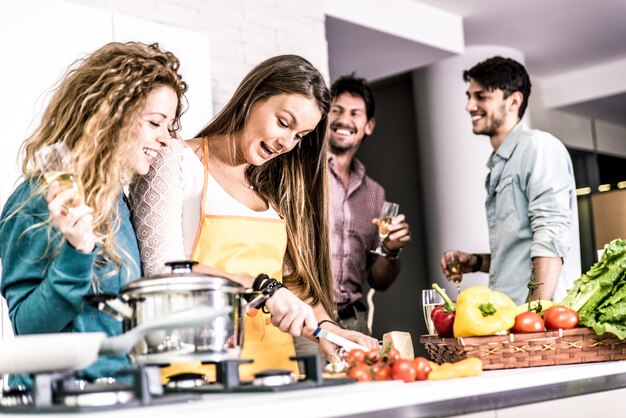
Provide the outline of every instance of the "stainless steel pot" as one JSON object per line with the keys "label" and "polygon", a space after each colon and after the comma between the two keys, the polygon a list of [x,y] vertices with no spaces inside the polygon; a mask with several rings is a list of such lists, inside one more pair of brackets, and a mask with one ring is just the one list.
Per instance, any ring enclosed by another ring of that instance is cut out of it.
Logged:
{"label": "stainless steel pot", "polygon": [[[172,273],[142,278],[128,284],[121,290],[121,298],[125,304],[118,300],[100,301],[100,309],[123,318],[124,329],[128,330],[170,314],[199,307],[221,308],[228,307],[231,313],[216,318],[200,326],[154,331],[137,343],[130,352],[131,359],[138,364],[166,364],[190,361],[217,361],[239,358],[243,344],[243,323],[246,312],[266,300],[267,296],[251,290],[229,279],[192,272],[191,266],[196,263],[187,260],[167,263],[172,269]],[[253,298],[248,303],[247,298]]]}
{"label": "stainless steel pot", "polygon": [[125,333],[112,337],[107,337],[105,333],[98,332],[37,334],[23,335],[0,340],[0,372],[16,374],[25,373],[39,373],[62,372],[81,370],[95,362],[100,355],[117,355],[129,353],[139,340],[155,330],[175,329],[188,326],[193,326],[210,321],[216,318],[230,313],[230,308],[226,307],[219,309],[199,307],[158,318],[153,321],[142,324]]}

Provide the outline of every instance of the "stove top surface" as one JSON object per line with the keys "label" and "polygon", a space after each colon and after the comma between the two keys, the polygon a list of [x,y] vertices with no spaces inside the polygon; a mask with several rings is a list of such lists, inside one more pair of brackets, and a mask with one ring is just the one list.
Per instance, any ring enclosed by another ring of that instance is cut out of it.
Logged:
{"label": "stove top surface", "polygon": [[285,370],[267,370],[256,375],[254,381],[242,382],[239,378],[239,365],[251,360],[229,360],[218,362],[206,362],[216,365],[216,381],[210,382],[202,375],[192,374],[180,375],[173,379],[165,386],[161,384],[160,368],[156,366],[143,366],[121,372],[117,379],[102,379],[96,382],[86,382],[78,377],[76,373],[43,373],[33,375],[33,387],[29,389],[15,388],[3,393],[0,403],[0,416],[3,412],[20,413],[73,413],[101,411],[185,402],[192,402],[207,394],[282,392],[348,384],[356,381],[348,378],[326,379],[322,377],[320,362],[318,356],[294,356],[292,360],[303,363],[304,377],[300,378]]}

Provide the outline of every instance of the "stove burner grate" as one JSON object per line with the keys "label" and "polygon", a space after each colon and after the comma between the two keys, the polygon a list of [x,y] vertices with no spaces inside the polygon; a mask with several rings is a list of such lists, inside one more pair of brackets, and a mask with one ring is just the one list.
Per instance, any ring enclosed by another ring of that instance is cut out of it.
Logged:
{"label": "stove burner grate", "polygon": [[[242,360],[206,361],[202,364],[214,364],[216,368],[216,381],[196,386],[184,388],[167,385],[165,389],[166,393],[196,393],[200,394],[219,393],[266,392],[289,391],[354,383],[356,379],[346,378],[326,379],[322,378],[322,370],[318,356],[311,355],[309,356],[294,356],[289,358],[294,361],[302,361],[304,365],[304,378],[299,380],[290,376],[288,371],[269,370],[258,373],[253,382],[241,382],[239,378],[239,365],[253,362],[250,360]],[[272,384],[279,380],[281,384]]]}
{"label": "stove burner grate", "polygon": [[136,369],[130,369],[120,372],[119,377],[129,376],[129,383],[110,382],[88,383],[77,378],[76,373],[42,373],[33,375],[33,386],[29,391],[23,388],[13,389],[3,394],[3,400],[0,404],[0,415],[5,412],[18,413],[73,413],[102,411],[122,408],[183,402],[199,399],[198,395],[188,393],[164,394],[163,388],[160,381],[160,371],[158,367],[143,367]]}

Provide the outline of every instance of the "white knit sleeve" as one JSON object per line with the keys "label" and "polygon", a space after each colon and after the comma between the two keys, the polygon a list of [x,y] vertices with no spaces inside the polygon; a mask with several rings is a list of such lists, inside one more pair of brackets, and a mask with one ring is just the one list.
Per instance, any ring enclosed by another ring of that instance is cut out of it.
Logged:
{"label": "white knit sleeve", "polygon": [[164,263],[168,261],[185,259],[184,252],[182,222],[182,211],[184,188],[183,159],[183,144],[178,140],[172,139],[172,143],[161,150],[155,163],[147,174],[137,178],[129,188],[129,195],[132,207],[132,221],[136,232],[144,274],[148,276],[168,272],[169,268]]}

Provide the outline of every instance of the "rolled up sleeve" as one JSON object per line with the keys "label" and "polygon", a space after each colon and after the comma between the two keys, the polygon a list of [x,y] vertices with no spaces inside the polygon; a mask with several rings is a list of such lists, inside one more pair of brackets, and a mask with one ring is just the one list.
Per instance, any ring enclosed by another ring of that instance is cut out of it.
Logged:
{"label": "rolled up sleeve", "polygon": [[569,157],[565,148],[559,141],[552,137],[538,138],[546,142],[537,147],[534,154],[535,162],[533,170],[529,177],[527,189],[529,200],[528,212],[533,238],[531,246],[531,257],[565,257],[570,249],[570,239],[569,235],[573,216],[575,212],[572,207],[572,197],[575,191],[572,168]]}

